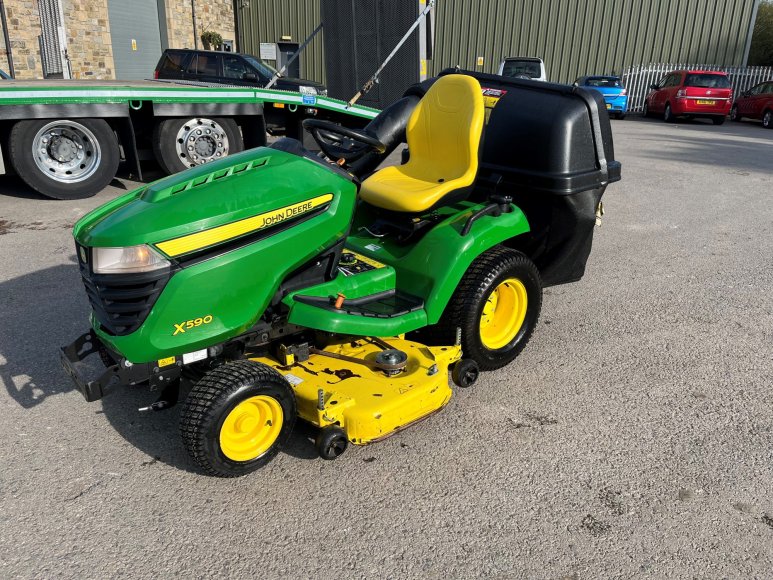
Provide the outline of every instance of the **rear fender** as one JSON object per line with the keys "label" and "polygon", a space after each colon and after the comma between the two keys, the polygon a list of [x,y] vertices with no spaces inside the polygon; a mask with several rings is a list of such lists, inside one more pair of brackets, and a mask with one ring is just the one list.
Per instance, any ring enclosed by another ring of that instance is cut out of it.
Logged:
{"label": "rear fender", "polygon": [[471,216],[488,205],[477,204],[450,217],[436,226],[406,253],[403,247],[384,239],[373,245],[373,240],[358,237],[350,238],[350,243],[358,252],[394,266],[397,273],[397,288],[424,299],[428,325],[436,323],[439,319],[464,274],[478,256],[495,246],[529,231],[529,225],[525,215],[517,206],[511,204],[512,211],[496,217],[488,215],[475,221],[467,234],[463,236],[462,231]]}

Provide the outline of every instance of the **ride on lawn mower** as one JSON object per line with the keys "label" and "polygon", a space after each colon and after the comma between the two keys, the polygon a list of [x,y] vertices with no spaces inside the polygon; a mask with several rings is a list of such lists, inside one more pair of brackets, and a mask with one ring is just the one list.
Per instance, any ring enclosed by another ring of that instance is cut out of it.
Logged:
{"label": "ride on lawn mower", "polygon": [[[180,431],[187,450],[205,473],[225,477],[246,474],[268,463],[288,440],[297,416],[319,429],[315,445],[323,458],[334,459],[348,447],[380,440],[444,408],[451,396],[447,372],[461,388],[474,384],[480,370],[503,368],[523,350],[538,321],[543,287],[581,279],[607,184],[620,179],[620,164],[614,160],[610,123],[601,96],[583,89],[448,69],[436,78],[415,86],[361,130],[313,119],[303,122],[325,155],[309,153],[298,141],[286,138],[155,182],[105,204],[80,220],[73,229],[79,266],[92,308],[91,330],[62,350],[62,364],[88,402],[95,401],[122,386],[146,384],[159,398],[146,409],[161,410],[182,401]],[[95,381],[82,379],[81,361],[96,352],[108,368]],[[375,169],[402,142],[408,142],[402,165]]]}

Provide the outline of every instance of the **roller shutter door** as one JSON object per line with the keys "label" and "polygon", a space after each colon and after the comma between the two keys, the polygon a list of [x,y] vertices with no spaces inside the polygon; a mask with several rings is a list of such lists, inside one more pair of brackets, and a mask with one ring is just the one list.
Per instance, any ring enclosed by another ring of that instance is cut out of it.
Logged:
{"label": "roller shutter door", "polygon": [[154,69],[160,58],[162,51],[158,4],[157,0],[108,0],[108,8],[114,60],[115,64],[116,78],[122,80],[135,80],[152,78]]}

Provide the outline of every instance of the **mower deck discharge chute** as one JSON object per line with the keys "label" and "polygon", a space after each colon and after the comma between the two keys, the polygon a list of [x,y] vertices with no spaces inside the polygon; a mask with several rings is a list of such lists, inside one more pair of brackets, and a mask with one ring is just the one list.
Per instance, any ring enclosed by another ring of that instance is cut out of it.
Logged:
{"label": "mower deck discharge chute", "polygon": [[[188,451],[205,472],[221,476],[243,475],[269,462],[288,440],[297,416],[319,428],[316,444],[321,457],[333,460],[351,443],[365,444],[380,440],[440,410],[451,399],[448,372],[457,386],[473,385],[480,370],[495,370],[511,362],[527,344],[539,317],[543,286],[581,279],[607,184],[620,179],[620,164],[614,160],[610,123],[601,97],[577,88],[451,70],[413,88],[360,131],[317,120],[304,122],[325,155],[315,155],[290,138],[175,175],[129,193],[93,211],[76,224],[74,234],[81,273],[92,308],[91,330],[61,351],[63,366],[88,401],[98,400],[117,388],[147,383],[158,399],[145,408],[159,410],[183,402],[180,430]],[[97,379],[84,380],[80,361],[97,352],[107,369]],[[409,145],[402,165],[375,169],[403,141]]]}

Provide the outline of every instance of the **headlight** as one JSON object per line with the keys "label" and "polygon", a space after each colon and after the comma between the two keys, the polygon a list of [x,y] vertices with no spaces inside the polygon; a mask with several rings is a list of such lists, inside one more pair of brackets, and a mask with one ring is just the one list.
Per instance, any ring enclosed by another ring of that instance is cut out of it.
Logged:
{"label": "headlight", "polygon": [[99,274],[140,273],[158,270],[169,266],[170,262],[164,258],[148,245],[140,245],[122,248],[116,248],[94,247],[92,253],[93,272]]}
{"label": "headlight", "polygon": [[318,95],[323,96],[327,96],[328,92],[327,88],[317,89]]}
{"label": "headlight", "polygon": [[307,95],[315,95],[317,94],[317,90],[315,87],[311,86],[299,86],[299,93]]}

